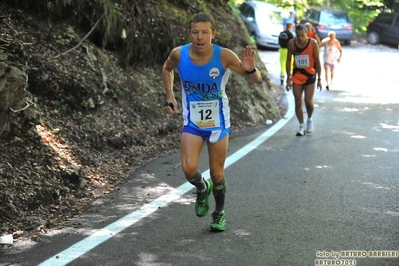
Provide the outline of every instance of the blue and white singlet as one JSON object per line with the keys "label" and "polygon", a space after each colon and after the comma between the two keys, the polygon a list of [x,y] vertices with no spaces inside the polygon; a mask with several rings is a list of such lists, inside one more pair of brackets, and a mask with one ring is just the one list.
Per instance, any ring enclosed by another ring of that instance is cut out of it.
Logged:
{"label": "blue and white singlet", "polygon": [[229,77],[230,69],[225,70],[222,65],[221,54],[222,47],[214,44],[212,57],[207,64],[200,66],[196,65],[190,60],[189,53],[190,43],[181,47],[180,56],[180,61],[177,68],[180,76],[182,87],[182,106],[184,122],[184,126],[193,128],[197,132],[204,132],[209,138],[210,142],[215,142],[230,132],[230,114],[229,101],[225,91],[225,87]]}

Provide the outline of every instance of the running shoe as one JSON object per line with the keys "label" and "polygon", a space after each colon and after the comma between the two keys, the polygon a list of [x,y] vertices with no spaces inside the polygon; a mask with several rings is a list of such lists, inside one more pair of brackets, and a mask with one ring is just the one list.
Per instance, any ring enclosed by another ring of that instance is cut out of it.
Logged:
{"label": "running shoe", "polygon": [[300,125],[299,129],[296,134],[296,136],[304,136],[305,134],[305,129],[303,125]]}
{"label": "running shoe", "polygon": [[308,120],[307,123],[306,133],[312,133],[314,131],[313,122],[314,121]]}
{"label": "running shoe", "polygon": [[195,204],[195,210],[196,214],[198,217],[202,217],[208,214],[210,204],[209,203],[209,196],[213,189],[213,183],[210,181],[204,180],[204,181],[206,185],[206,191],[203,192],[197,191],[193,193],[197,194],[197,196]]}
{"label": "running shoe", "polygon": [[216,232],[218,232],[225,231],[226,221],[226,216],[224,211],[218,212],[219,211],[214,211],[212,214],[212,221],[210,225],[210,227],[211,231]]}

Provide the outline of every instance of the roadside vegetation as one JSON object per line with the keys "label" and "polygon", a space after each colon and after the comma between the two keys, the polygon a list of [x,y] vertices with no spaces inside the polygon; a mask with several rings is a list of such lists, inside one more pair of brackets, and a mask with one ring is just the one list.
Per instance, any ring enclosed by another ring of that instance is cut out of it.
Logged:
{"label": "roadside vegetation", "polygon": [[[189,19],[198,11],[206,11],[214,15],[217,21],[218,34],[213,42],[241,54],[244,46],[248,44],[249,38],[239,17],[234,14],[226,1],[200,0],[124,0],[3,0],[0,5],[0,93],[0,235],[11,232],[16,238],[28,231],[39,234],[46,231],[48,227],[60,226],[74,216],[91,210],[90,204],[94,199],[113,192],[115,186],[130,178],[135,178],[137,169],[152,160],[178,150],[180,138],[181,115],[167,116],[163,108],[165,97],[161,75],[162,65],[172,48],[189,41],[187,30]],[[231,75],[228,86],[231,111],[233,133],[263,126],[266,120],[279,120],[285,112],[280,109],[280,91],[274,87],[267,75],[267,69],[258,57],[256,65],[261,71],[264,82],[260,84],[251,84],[238,75]],[[176,100],[181,100],[181,86],[176,72],[175,86]]]}

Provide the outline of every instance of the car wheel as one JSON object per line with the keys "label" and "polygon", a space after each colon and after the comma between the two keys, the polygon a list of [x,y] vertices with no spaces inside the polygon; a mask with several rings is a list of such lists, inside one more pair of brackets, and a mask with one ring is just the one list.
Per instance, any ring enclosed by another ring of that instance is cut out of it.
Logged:
{"label": "car wheel", "polygon": [[351,40],[345,40],[344,43],[346,45],[351,45]]}
{"label": "car wheel", "polygon": [[379,43],[380,41],[380,37],[378,33],[374,31],[373,31],[369,33],[367,37],[369,43],[374,45]]}

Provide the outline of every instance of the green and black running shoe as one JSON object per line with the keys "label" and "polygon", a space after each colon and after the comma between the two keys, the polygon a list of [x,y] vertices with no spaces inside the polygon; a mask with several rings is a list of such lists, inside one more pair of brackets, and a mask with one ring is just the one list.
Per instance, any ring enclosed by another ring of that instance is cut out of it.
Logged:
{"label": "green and black running shoe", "polygon": [[213,183],[210,181],[204,180],[205,183],[207,188],[205,192],[198,192],[200,191],[193,192],[198,195],[197,196],[195,204],[195,211],[197,216],[200,217],[207,215],[210,206],[209,201],[209,196],[213,189]]}
{"label": "green and black running shoe", "polygon": [[226,216],[224,211],[220,212],[214,211],[212,214],[212,221],[210,227],[211,231],[216,232],[218,232],[225,231],[226,221]]}

